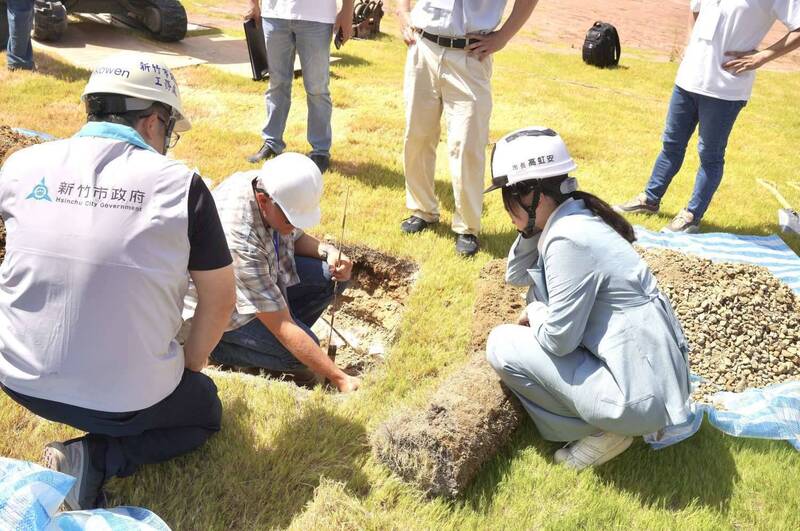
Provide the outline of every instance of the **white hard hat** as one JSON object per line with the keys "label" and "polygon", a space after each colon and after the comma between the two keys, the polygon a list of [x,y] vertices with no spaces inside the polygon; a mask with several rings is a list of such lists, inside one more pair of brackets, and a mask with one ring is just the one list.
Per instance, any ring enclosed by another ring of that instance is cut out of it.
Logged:
{"label": "white hard hat", "polygon": [[[568,175],[578,167],[571,157],[563,140],[554,130],[539,126],[530,126],[505,135],[495,145],[491,160],[492,184],[484,193],[520,182]],[[572,184],[574,180],[567,181]]]}
{"label": "white hard hat", "polygon": [[178,83],[171,71],[162,60],[150,54],[125,52],[108,57],[95,67],[82,95],[82,100],[85,101],[87,95],[103,93],[127,96],[135,100],[128,100],[127,111],[147,109],[140,100],[163,103],[172,109],[176,118],[175,131],[182,132],[191,129],[190,121],[184,116]]}
{"label": "white hard hat", "polygon": [[322,194],[322,176],[316,164],[307,156],[297,153],[285,152],[265,162],[257,179],[257,187],[262,189],[280,206],[292,226],[302,229],[308,229],[318,224],[321,218],[321,214],[319,205]]}

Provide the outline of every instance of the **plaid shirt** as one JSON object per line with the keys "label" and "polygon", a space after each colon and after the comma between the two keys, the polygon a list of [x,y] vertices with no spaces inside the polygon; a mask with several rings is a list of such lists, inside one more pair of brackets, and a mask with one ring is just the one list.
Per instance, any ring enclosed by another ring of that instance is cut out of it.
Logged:
{"label": "plaid shirt", "polygon": [[[294,257],[294,243],[304,233],[298,229],[288,236],[282,236],[276,231],[264,225],[253,194],[252,181],[258,174],[258,170],[236,173],[225,180],[217,187],[212,192],[233,260],[236,288],[236,306],[226,330],[235,330],[254,319],[256,313],[280,311],[288,307],[286,288],[299,282]],[[196,291],[192,285],[186,298],[184,318],[192,317],[197,301]]]}

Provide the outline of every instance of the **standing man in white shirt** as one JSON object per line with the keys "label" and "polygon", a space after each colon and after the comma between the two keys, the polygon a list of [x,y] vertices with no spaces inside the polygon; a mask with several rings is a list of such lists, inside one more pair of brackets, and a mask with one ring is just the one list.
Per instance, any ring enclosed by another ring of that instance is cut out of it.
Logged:
{"label": "standing man in white shirt", "polygon": [[[661,199],[682,165],[689,140],[699,123],[698,149],[700,160],[693,193],[687,207],[681,210],[665,230],[690,233],[697,232],[700,223],[722,179],[726,146],[735,121],[751,95],[756,69],[798,48],[800,43],[800,0],[691,0],[691,37],[678,73],[668,112],[663,139],[663,149],[658,157],[644,192],[628,202],[614,207],[620,213],[658,213]],[[763,51],[754,50],[764,38],[776,20],[780,20],[789,30],[785,36]]]}
{"label": "standing man in white shirt", "polygon": [[263,143],[260,149],[247,159],[253,164],[262,162],[283,152],[286,146],[283,136],[291,103],[291,87],[294,76],[295,53],[299,55],[308,108],[307,139],[312,149],[309,155],[323,174],[329,166],[332,137],[331,121],[332,105],[329,89],[330,44],[332,36],[341,33],[342,44],[352,36],[353,0],[342,0],[342,6],[338,13],[336,0],[264,0],[261,6],[259,0],[249,0],[249,6],[245,20],[261,20],[266,43],[269,78],[269,87],[265,95],[267,115],[267,120],[262,132]]}
{"label": "standing man in white shirt", "polygon": [[439,212],[434,183],[436,151],[440,135],[440,120],[444,112],[447,129],[447,138],[455,206],[451,229],[457,234],[456,251],[463,256],[472,256],[479,250],[478,238],[482,208],[486,149],[492,105],[491,83],[492,54],[502,49],[527,21],[536,5],[538,0],[515,0],[512,13],[498,31],[507,0],[418,0],[411,11],[411,0],[400,0],[398,12],[402,22],[402,35],[408,47],[404,86],[406,109],[406,127],[404,143],[404,166],[406,185],[406,204],[412,215],[400,225],[404,233],[416,233],[439,221]]}

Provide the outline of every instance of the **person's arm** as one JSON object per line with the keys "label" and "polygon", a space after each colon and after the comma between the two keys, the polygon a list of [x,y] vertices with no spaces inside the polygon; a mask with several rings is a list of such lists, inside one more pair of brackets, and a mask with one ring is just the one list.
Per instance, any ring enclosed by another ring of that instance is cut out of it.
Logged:
{"label": "person's arm", "polygon": [[775,43],[765,50],[760,51],[754,50],[746,52],[730,51],[724,55],[735,58],[728,61],[723,64],[723,68],[732,74],[737,75],[746,72],[755,70],[774,60],[795,50],[800,46],[800,27],[798,29],[788,33]]}
{"label": "person's arm", "polygon": [[254,20],[257,24],[261,17],[260,0],[248,0],[247,7],[244,16],[244,20]]}
{"label": "person's arm", "polygon": [[566,238],[555,238],[548,245],[544,257],[549,299],[547,306],[540,302],[535,302],[527,308],[531,327],[539,344],[550,353],[557,356],[563,356],[572,352],[581,344],[587,323],[600,286],[600,279],[594,268],[594,260],[590,250]]}
{"label": "person's arm", "polygon": [[333,245],[322,242],[304,232],[295,242],[295,255],[327,260],[332,278],[339,281],[345,281],[350,279],[353,265],[352,261],[348,256],[341,252]]}
{"label": "person's arm", "polygon": [[333,30],[334,38],[341,29],[342,37],[341,45],[345,43],[352,37],[353,31],[352,27],[354,7],[354,0],[342,0],[342,5],[341,9],[337,15]]}
{"label": "person's arm", "polygon": [[199,372],[207,365],[208,357],[219,341],[230,319],[235,303],[235,293],[233,269],[231,265],[219,269],[202,271],[189,271],[197,291],[198,302],[195,311],[189,336],[184,346],[185,365],[187,369]]}
{"label": "person's arm", "polygon": [[401,35],[406,45],[409,46],[416,42],[416,36],[410,22],[410,16],[411,4],[410,0],[398,0],[396,12],[401,22]]}
{"label": "person's arm", "polygon": [[361,383],[359,378],[350,376],[337,367],[333,361],[322,350],[306,332],[295,323],[287,309],[274,312],[257,313],[256,316],[284,347],[292,353],[298,360],[315,373],[326,377],[336,386],[339,391],[344,393],[357,390]]}
{"label": "person's arm", "polygon": [[509,251],[505,279],[506,283],[515,286],[529,286],[534,282],[527,271],[534,267],[539,258],[538,243],[542,233],[540,232],[527,240],[519,235]]}
{"label": "person's arm", "polygon": [[471,34],[466,37],[479,41],[467,46],[468,53],[482,60],[486,57],[499,51],[513,38],[528,20],[537,4],[539,0],[515,0],[512,11],[508,18],[499,30],[486,34]]}

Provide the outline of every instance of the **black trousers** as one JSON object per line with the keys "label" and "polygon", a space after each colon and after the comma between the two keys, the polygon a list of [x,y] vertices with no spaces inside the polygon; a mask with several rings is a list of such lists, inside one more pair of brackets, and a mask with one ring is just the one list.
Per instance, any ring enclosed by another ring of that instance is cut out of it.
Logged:
{"label": "black trousers", "polygon": [[222,408],[214,381],[202,373],[185,370],[181,380],[174,392],[160,402],[146,409],[134,412],[116,413],[97,411],[19,394],[3,386],[2,390],[15,401],[38,416],[88,432],[85,438],[89,440],[92,465],[99,470],[104,472],[107,479],[114,476],[124,477],[134,473],[139,465],[163,462],[196,449],[220,429]]}

